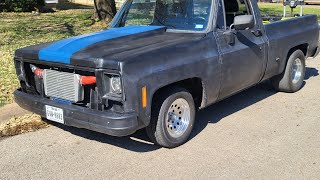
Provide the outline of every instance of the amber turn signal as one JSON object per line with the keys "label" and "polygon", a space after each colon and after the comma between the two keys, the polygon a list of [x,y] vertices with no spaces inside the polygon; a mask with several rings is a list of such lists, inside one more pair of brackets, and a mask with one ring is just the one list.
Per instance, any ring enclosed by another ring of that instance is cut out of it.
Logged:
{"label": "amber turn signal", "polygon": [[147,91],[146,86],[143,86],[142,89],[142,107],[145,108],[147,107]]}

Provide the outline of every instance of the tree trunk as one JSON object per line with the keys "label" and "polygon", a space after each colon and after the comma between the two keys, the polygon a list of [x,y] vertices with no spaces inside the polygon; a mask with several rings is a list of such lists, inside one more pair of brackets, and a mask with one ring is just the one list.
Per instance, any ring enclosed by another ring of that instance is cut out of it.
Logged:
{"label": "tree trunk", "polygon": [[115,0],[94,0],[94,11],[93,18],[96,19],[102,20],[106,22],[110,22],[115,15],[117,11],[116,8]]}

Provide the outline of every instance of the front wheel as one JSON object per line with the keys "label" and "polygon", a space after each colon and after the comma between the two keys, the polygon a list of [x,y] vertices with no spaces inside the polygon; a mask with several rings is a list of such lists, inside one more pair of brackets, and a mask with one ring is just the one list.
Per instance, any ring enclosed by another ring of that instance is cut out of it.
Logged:
{"label": "front wheel", "polygon": [[151,121],[149,125],[146,129],[149,137],[154,143],[164,147],[171,148],[179,146],[187,141],[192,131],[195,119],[195,107],[193,98],[191,94],[187,90],[180,88],[175,89],[164,93],[159,98],[165,99],[154,105],[154,110],[152,113]]}
{"label": "front wheel", "polygon": [[306,68],[305,67],[305,57],[304,53],[300,50],[297,50],[291,54],[289,58],[285,69],[283,73],[274,77],[271,79],[274,89],[285,92],[295,92],[299,90],[303,86],[303,82],[305,75]]}

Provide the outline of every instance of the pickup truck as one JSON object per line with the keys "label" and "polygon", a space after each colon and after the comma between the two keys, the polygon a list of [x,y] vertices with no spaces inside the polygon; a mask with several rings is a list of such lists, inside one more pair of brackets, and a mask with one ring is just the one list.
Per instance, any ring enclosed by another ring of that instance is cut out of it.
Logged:
{"label": "pickup truck", "polygon": [[14,92],[15,100],[20,106],[49,120],[80,128],[83,128],[115,136],[124,136],[129,135],[140,129],[145,128],[150,140],[158,145],[169,148],[177,147],[187,141],[196,121],[195,112],[259,83],[270,79],[275,90],[292,93],[297,91],[302,87],[306,70],[305,65],[306,58],[316,56],[319,52],[319,27],[316,15],[304,15],[300,17],[263,24],[256,0],[127,0],[116,15],[107,30],[27,47],[16,50],[14,59],[16,71],[21,87]]}

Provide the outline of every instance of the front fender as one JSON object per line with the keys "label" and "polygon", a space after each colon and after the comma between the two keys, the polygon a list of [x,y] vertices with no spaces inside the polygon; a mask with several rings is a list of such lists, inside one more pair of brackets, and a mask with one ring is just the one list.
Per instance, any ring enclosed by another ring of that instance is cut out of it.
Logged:
{"label": "front fender", "polygon": [[[220,72],[219,55],[216,43],[212,36],[207,36],[203,38],[191,41],[190,42],[160,49],[147,53],[128,61],[121,66],[124,79],[124,86],[126,94],[126,104],[128,105],[128,109],[132,109],[133,111],[138,112],[138,118],[146,127],[149,123],[151,114],[153,96],[159,89],[174,83],[187,79],[196,77],[201,79],[207,89],[204,91],[208,93],[203,96],[207,98],[207,103],[214,102],[217,98],[220,87]],[[141,102],[141,90],[144,85],[147,89],[147,107],[142,109]]]}

